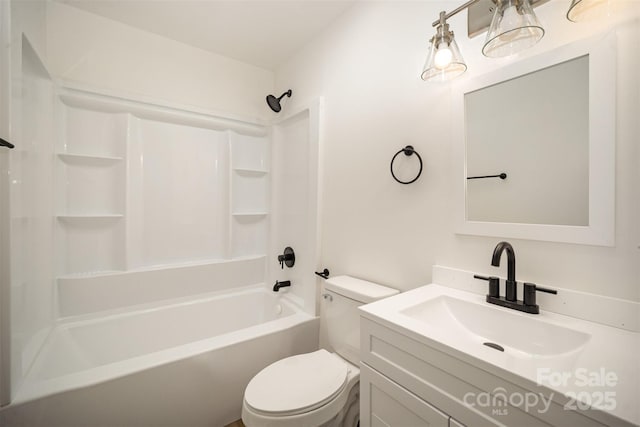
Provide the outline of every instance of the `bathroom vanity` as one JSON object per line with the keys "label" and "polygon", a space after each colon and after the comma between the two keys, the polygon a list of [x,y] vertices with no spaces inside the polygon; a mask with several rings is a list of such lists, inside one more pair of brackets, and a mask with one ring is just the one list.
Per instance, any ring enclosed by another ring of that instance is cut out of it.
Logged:
{"label": "bathroom vanity", "polygon": [[361,308],[361,425],[365,427],[386,425],[435,426],[627,426],[638,425],[640,414],[637,402],[640,375],[637,359],[639,333],[544,311],[544,304],[540,315],[522,313],[485,303],[483,295],[433,284],[415,289]]}

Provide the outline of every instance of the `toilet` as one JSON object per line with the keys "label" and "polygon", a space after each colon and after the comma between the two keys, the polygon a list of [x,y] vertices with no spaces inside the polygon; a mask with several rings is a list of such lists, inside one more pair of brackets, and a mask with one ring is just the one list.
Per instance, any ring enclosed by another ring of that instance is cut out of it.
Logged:
{"label": "toilet", "polygon": [[360,364],[359,344],[360,338],[358,306],[397,294],[397,290],[348,276],[338,276],[325,280],[323,295],[324,319],[326,323],[327,341],[336,353],[321,349],[314,352],[287,357],[269,365],[252,378],[245,390],[242,412],[242,420],[247,427],[357,427],[359,420],[359,390]]}

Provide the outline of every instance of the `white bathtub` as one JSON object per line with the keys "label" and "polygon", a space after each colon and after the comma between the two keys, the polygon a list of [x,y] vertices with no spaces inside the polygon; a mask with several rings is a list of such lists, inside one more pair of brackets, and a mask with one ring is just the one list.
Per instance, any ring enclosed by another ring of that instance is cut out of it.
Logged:
{"label": "white bathtub", "polygon": [[55,328],[31,369],[12,405],[0,411],[0,425],[93,426],[222,426],[240,417],[244,389],[251,378],[266,365],[285,356],[316,350],[318,343],[318,320],[300,310],[282,294],[276,294],[259,285],[191,300],[174,301],[171,305],[156,306],[102,317],[62,323]]}

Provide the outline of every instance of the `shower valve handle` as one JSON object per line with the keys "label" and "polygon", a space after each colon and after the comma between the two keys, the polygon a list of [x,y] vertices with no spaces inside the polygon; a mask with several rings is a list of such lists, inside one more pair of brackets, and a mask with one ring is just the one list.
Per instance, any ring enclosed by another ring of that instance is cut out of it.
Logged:
{"label": "shower valve handle", "polygon": [[292,248],[290,247],[286,247],[283,254],[282,255],[278,255],[278,262],[283,270],[285,265],[290,268],[294,266],[295,262],[295,254]]}

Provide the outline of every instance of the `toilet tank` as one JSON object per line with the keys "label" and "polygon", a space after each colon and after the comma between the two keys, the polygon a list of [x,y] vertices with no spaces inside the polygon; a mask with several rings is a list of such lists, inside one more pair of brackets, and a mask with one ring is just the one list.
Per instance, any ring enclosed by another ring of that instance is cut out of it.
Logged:
{"label": "toilet tank", "polygon": [[383,298],[397,294],[397,290],[367,281],[347,276],[337,276],[326,280],[324,285],[323,300],[327,339],[330,345],[336,353],[358,367],[360,360],[360,335],[358,306],[376,301]]}

